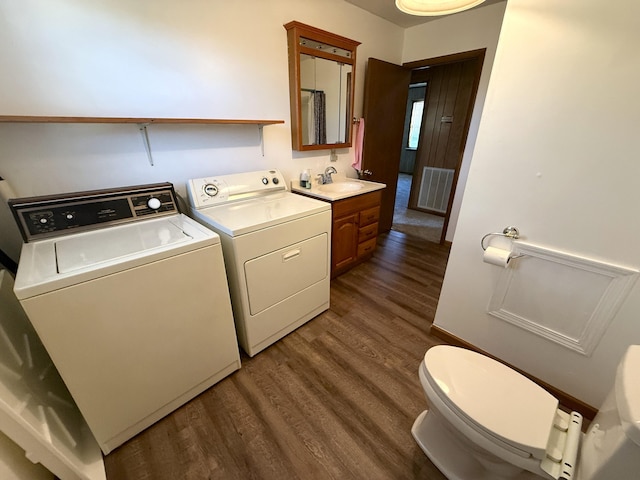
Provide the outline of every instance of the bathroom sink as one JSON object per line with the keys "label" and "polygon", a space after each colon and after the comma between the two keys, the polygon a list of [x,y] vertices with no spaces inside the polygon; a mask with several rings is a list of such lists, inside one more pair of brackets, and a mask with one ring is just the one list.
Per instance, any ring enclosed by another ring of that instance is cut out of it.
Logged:
{"label": "bathroom sink", "polygon": [[364,185],[358,182],[344,181],[346,182],[340,182],[322,185],[319,186],[318,189],[325,192],[334,193],[343,193],[354,192],[363,189]]}
{"label": "bathroom sink", "polygon": [[301,187],[297,179],[291,181],[291,191],[314,197],[326,201],[333,202],[383,189],[387,186],[382,183],[360,180],[351,179],[339,180],[329,184],[319,184],[314,181],[310,189]]}

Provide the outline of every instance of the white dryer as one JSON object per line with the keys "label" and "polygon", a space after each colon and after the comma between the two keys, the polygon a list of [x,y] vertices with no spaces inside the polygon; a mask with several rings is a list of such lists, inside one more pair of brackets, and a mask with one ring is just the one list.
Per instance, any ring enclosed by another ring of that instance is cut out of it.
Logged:
{"label": "white dryer", "polygon": [[267,170],[189,180],[188,193],[192,210],[192,216],[219,234],[222,242],[239,343],[248,355],[253,356],[303,324],[329,308],[331,219],[331,204],[289,192],[282,174],[276,170]]}
{"label": "white dryer", "polygon": [[219,236],[179,212],[173,187],[169,183],[99,191],[11,200],[11,206],[25,238],[15,282],[14,291],[104,453],[109,452],[240,367],[240,362]]}

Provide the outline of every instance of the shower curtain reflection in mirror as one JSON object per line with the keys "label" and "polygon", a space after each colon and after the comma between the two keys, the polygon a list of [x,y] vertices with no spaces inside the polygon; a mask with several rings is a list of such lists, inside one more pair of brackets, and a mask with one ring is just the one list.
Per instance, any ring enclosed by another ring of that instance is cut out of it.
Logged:
{"label": "shower curtain reflection in mirror", "polygon": [[302,89],[301,93],[303,125],[306,125],[302,132],[303,136],[303,144],[307,145],[318,144],[323,144],[327,143],[326,132],[326,97],[324,92],[319,90]]}

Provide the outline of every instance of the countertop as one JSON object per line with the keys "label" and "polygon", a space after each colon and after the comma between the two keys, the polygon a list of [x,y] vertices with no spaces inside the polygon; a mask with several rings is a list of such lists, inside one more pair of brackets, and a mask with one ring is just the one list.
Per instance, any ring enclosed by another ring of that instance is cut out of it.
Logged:
{"label": "countertop", "polygon": [[299,193],[323,200],[332,202],[380,190],[386,187],[386,184],[355,179],[347,178],[338,180],[330,184],[321,185],[313,181],[311,189],[301,188],[298,180],[291,180],[291,191]]}

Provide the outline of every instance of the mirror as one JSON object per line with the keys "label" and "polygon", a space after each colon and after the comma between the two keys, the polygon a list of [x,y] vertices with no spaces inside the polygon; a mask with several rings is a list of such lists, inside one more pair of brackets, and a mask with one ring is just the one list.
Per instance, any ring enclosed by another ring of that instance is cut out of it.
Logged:
{"label": "mirror", "polygon": [[296,150],[314,150],[350,147],[355,73],[356,47],[361,43],[296,22],[291,22],[285,25],[288,37],[290,94],[292,133],[292,147]]}
{"label": "mirror", "polygon": [[347,103],[350,91],[350,82],[352,74],[352,65],[337,62],[300,53],[300,96],[302,145],[335,144],[349,143],[349,121],[350,109]]}

